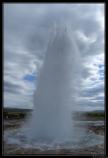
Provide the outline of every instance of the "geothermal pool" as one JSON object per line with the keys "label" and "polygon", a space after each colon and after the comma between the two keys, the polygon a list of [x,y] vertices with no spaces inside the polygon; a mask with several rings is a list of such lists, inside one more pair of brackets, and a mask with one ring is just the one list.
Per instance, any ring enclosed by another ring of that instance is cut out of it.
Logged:
{"label": "geothermal pool", "polygon": [[[104,136],[102,135],[98,135],[96,134],[92,131],[88,131],[85,136],[81,139],[78,140],[78,139],[74,139],[74,141],[68,140],[64,142],[60,142],[55,139],[54,141],[45,141],[37,139],[32,140],[28,140],[28,138],[26,137],[24,132],[20,132],[22,131],[21,128],[11,128],[13,129],[5,130],[4,135],[4,141],[7,143],[5,144],[14,145],[21,149],[28,149],[26,150],[33,149],[37,149],[43,151],[50,150],[67,149],[83,149],[91,147],[95,147],[93,146],[98,145],[104,144]],[[83,124],[85,124],[85,125],[89,122],[84,121]],[[99,120],[97,123],[94,124],[99,124]],[[76,143],[76,140],[78,141]],[[82,124],[82,122],[80,123]]]}

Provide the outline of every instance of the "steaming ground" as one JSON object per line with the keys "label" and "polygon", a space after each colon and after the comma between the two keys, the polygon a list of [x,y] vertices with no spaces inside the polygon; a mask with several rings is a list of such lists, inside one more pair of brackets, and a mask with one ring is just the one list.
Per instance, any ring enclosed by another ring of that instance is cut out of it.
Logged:
{"label": "steaming ground", "polygon": [[[65,141],[61,142],[63,141],[57,141],[56,139],[51,141],[50,139],[49,141],[47,140],[43,141],[42,139],[34,139],[32,140],[27,138],[29,137],[26,137],[25,133],[22,129],[20,126],[20,128],[14,129],[9,129],[4,131],[4,141],[8,144],[14,144],[24,148],[32,148],[44,150],[49,149],[61,149],[63,148],[68,149],[72,148],[75,149],[88,147],[103,143],[104,139],[103,135],[99,135],[95,134],[92,130],[88,131],[86,131],[86,135],[82,136],[82,140],[81,138],[81,136],[79,140],[74,138],[73,140],[68,140],[64,142]],[[86,127],[87,122],[83,122],[83,125],[85,125]],[[97,124],[97,125],[101,123],[99,122],[95,123]],[[78,123],[81,124],[82,122],[80,122]]]}
{"label": "steaming ground", "polygon": [[[63,154],[65,155],[66,153],[75,154],[77,155],[78,153],[81,154],[104,154],[104,145],[103,147],[104,141],[104,133],[100,132],[100,130],[98,130],[99,133],[94,132],[92,129],[92,127],[90,130],[86,130],[88,131],[87,135],[84,136],[82,140],[80,138],[80,141],[74,142],[70,140],[66,142],[59,142],[55,140],[56,141],[45,142],[37,140],[31,140],[33,141],[28,140],[28,139],[22,131],[22,129],[24,122],[16,120],[9,120],[11,121],[6,121],[4,127],[5,127],[4,134],[4,154],[10,155],[13,154],[17,155],[18,154],[24,154],[25,152],[25,156],[27,154],[40,154],[44,153],[49,154]],[[94,127],[99,127],[99,124],[101,129],[102,129],[102,123],[104,121],[81,121],[77,123],[81,125],[85,125],[87,129],[87,125],[94,125]],[[7,125],[7,129],[6,127]]]}
{"label": "steaming ground", "polygon": [[44,150],[49,149],[63,149],[61,148],[69,149],[73,148],[74,149],[89,147],[100,144],[102,144],[104,138],[102,137],[104,136],[100,136],[93,133],[89,133],[88,135],[85,135],[83,139],[76,142],[75,140],[75,142],[70,140],[68,140],[65,142],[60,142],[55,140],[51,142],[47,141],[44,142],[43,140],[33,139],[35,140],[29,140],[25,137],[24,133],[20,133],[20,130],[19,132],[17,131],[7,131],[9,132],[5,133],[5,140],[6,140],[8,144],[14,144],[24,148],[32,148]]}

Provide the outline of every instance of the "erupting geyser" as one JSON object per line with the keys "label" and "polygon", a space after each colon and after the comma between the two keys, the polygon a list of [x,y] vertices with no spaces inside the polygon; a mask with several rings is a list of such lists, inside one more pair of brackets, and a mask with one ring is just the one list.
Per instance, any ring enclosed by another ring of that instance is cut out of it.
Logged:
{"label": "erupting geyser", "polygon": [[54,141],[52,140],[63,141],[72,140],[75,136],[76,131],[74,125],[74,121],[72,117],[72,112],[74,112],[76,107],[76,103],[75,99],[80,81],[81,58],[74,39],[73,34],[71,34],[69,30],[65,28],[56,29],[56,31],[48,45],[44,60],[44,63],[39,75],[38,80],[37,88],[34,95],[34,109],[32,117],[29,123],[29,131],[27,131],[27,136],[30,138],[43,141]]}
{"label": "erupting geyser", "polygon": [[50,149],[54,149],[54,150],[59,148],[63,149],[70,148],[83,148],[89,146],[89,147],[97,144],[101,144],[103,142],[103,138],[90,132],[87,132],[86,128],[82,128],[77,120],[77,127],[73,115],[74,111],[78,110],[77,102],[78,94],[80,89],[81,77],[82,64],[80,54],[78,50],[74,35],[69,29],[63,28],[62,27],[59,29],[57,28],[49,41],[44,60],[44,62],[39,74],[38,81],[34,95],[34,109],[32,115],[30,119],[28,119],[26,123],[22,124],[22,128],[18,130],[7,131],[4,136],[4,140],[10,144],[16,144],[24,148],[32,148],[44,150]]}

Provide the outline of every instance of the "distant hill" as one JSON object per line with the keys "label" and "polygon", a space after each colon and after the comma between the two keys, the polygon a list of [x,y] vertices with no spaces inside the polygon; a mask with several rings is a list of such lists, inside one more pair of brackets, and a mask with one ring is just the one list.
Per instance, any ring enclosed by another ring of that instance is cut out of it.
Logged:
{"label": "distant hill", "polygon": [[3,110],[3,112],[31,112],[32,110],[33,109],[28,109],[16,108],[9,108],[11,107],[7,108],[9,107],[4,107]]}
{"label": "distant hill", "polygon": [[8,107],[10,108],[5,107],[4,109],[3,107],[3,115],[4,119],[13,119],[17,118],[15,119],[25,118],[26,116],[31,114],[32,110],[33,109],[26,109],[16,108],[12,108]]}
{"label": "distant hill", "polygon": [[[33,111],[33,109],[19,108],[18,108],[4,107],[3,110],[3,112],[29,112]],[[104,112],[104,110],[96,110],[92,111],[78,111],[75,113],[84,114],[88,114],[95,113],[99,113],[103,114]]]}
{"label": "distant hill", "polygon": [[[22,118],[28,115],[30,115],[33,110],[34,109],[28,109],[16,108],[4,107],[3,110],[3,114],[4,118]],[[93,118],[98,118],[96,119],[100,118],[98,119],[103,118],[104,118],[105,112],[104,114],[104,110],[96,110],[94,111],[78,111],[74,113],[73,117],[78,119],[79,118],[80,120],[81,117],[85,119],[86,118],[90,118],[91,120],[91,116]]]}

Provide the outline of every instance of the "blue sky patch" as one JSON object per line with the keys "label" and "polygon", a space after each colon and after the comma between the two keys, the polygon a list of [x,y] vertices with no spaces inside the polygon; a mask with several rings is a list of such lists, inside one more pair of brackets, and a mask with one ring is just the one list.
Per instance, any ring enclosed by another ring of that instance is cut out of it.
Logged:
{"label": "blue sky patch", "polygon": [[23,79],[28,81],[33,82],[36,80],[36,75],[32,75],[29,74],[25,75]]}
{"label": "blue sky patch", "polygon": [[99,64],[99,69],[104,69],[104,65],[103,64]]}
{"label": "blue sky patch", "polygon": [[99,74],[103,74],[104,76],[104,70],[100,69],[99,70]]}
{"label": "blue sky patch", "polygon": [[99,76],[99,80],[104,80],[104,76]]}
{"label": "blue sky patch", "polygon": [[99,80],[103,80],[104,78],[104,65],[103,64],[99,64],[99,71],[98,69],[99,75]]}

